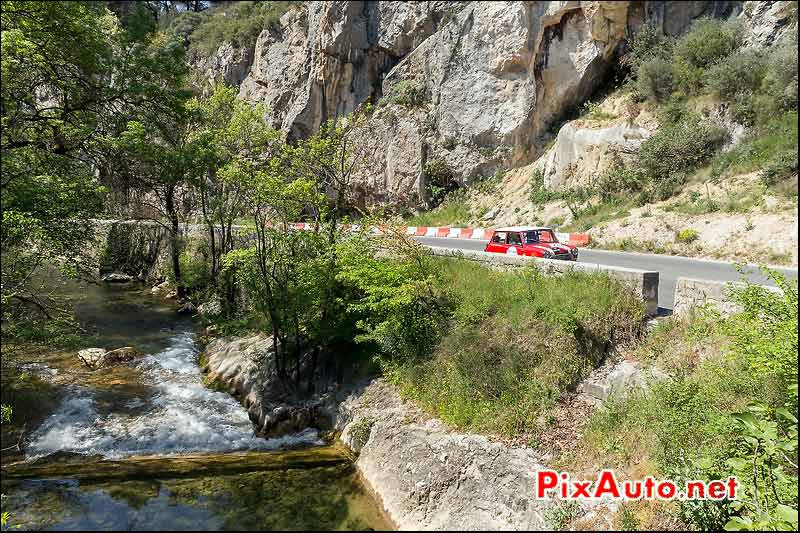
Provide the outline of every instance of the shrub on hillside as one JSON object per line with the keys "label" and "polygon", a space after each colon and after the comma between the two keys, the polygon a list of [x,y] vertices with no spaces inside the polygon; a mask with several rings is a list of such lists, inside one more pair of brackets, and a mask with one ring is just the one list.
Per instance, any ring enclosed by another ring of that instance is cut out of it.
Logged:
{"label": "shrub on hillside", "polygon": [[706,18],[695,21],[688,32],[678,40],[675,46],[675,54],[678,61],[694,69],[707,69],[730,54],[740,46],[742,41],[742,31],[741,24],[738,20],[724,21]]}
{"label": "shrub on hillside", "polygon": [[300,2],[287,1],[255,2],[251,1],[227,2],[214,6],[199,14],[180,14],[173,23],[172,31],[178,34],[187,35],[191,52],[202,57],[210,57],[224,41],[240,47],[252,47],[260,33],[277,25],[282,15]]}
{"label": "shrub on hillside", "polygon": [[765,76],[763,82],[763,93],[759,101],[763,110],[761,114],[766,120],[774,117],[776,111],[784,111],[797,110],[798,80],[798,55],[797,26],[793,31],[788,34],[770,50],[767,61]]}
{"label": "shrub on hillside", "polygon": [[695,241],[699,238],[699,234],[696,230],[692,229],[685,229],[677,232],[675,238],[676,242],[683,243],[691,243]]}
{"label": "shrub on hillside", "polygon": [[756,128],[737,145],[730,150],[716,154],[712,162],[712,176],[716,177],[760,170],[763,181],[770,187],[781,186],[784,181],[794,182],[794,188],[796,192],[796,163],[798,140],[798,119],[796,111],[790,111],[774,117],[766,123]]}
{"label": "shrub on hillside", "polygon": [[427,162],[423,168],[423,172],[425,176],[425,188],[429,206],[434,207],[439,205],[449,193],[458,188],[458,184],[454,173],[445,159],[438,157]]}
{"label": "shrub on hillside", "polygon": [[691,113],[677,123],[664,126],[642,144],[638,159],[639,166],[649,183],[648,195],[654,199],[667,199],[684,183],[688,173],[712,157],[717,149],[722,145],[726,137],[726,132],[721,128]]}
{"label": "shrub on hillside", "polygon": [[417,84],[407,80],[402,80],[391,87],[387,100],[390,103],[410,107],[419,107],[425,105],[428,99],[425,89]]}
{"label": "shrub on hillside", "polygon": [[715,96],[723,101],[736,94],[756,91],[760,88],[766,67],[764,54],[760,50],[752,49],[744,49],[728,56],[710,68],[707,73],[707,84]]}
{"label": "shrub on hillside", "polygon": [[638,69],[635,90],[639,98],[654,101],[661,101],[671,95],[677,86],[677,79],[674,65],[670,60],[658,57],[645,61]]}
{"label": "shrub on hillside", "polygon": [[529,180],[529,198],[530,202],[536,205],[540,205],[557,199],[562,196],[559,192],[550,190],[545,186],[544,174],[542,170],[537,168],[533,170],[531,177]]}
{"label": "shrub on hillside", "polygon": [[625,62],[631,65],[635,70],[646,62],[656,58],[667,59],[671,57],[674,44],[674,40],[664,35],[660,28],[654,25],[646,24],[632,37],[630,44],[630,50],[625,58]]}

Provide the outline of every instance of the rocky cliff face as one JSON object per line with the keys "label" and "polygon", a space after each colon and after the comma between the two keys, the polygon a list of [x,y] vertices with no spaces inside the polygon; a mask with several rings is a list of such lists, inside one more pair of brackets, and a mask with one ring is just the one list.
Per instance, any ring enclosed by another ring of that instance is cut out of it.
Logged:
{"label": "rocky cliff face", "polygon": [[[769,44],[779,36],[785,16],[784,2],[640,2],[566,1],[534,2],[445,2],[338,1],[306,3],[284,14],[277,28],[263,30],[253,50],[236,50],[224,44],[213,58],[201,64],[202,76],[239,85],[241,97],[270,106],[270,120],[292,140],[312,134],[324,120],[349,113],[367,101],[378,104],[363,140],[379,144],[378,161],[362,179],[377,201],[423,200],[430,176],[425,173],[426,161],[442,160],[462,184],[533,161],[542,154],[542,134],[593,93],[614,68],[631,35],[645,23],[656,24],[669,34],[681,34],[698,16],[743,17],[752,44]],[[614,138],[631,132],[605,132]]]}

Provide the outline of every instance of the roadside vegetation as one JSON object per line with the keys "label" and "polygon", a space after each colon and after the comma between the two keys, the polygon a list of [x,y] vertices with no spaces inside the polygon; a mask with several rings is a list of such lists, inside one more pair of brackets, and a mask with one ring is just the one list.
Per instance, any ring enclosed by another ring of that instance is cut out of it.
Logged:
{"label": "roadside vegetation", "polygon": [[544,429],[543,417],[563,392],[573,387],[602,361],[612,346],[632,342],[639,334],[644,316],[643,304],[620,283],[600,274],[573,273],[560,277],[546,276],[534,270],[519,273],[492,271],[465,260],[453,260],[440,263],[439,284],[448,313],[441,325],[440,341],[429,359],[410,365],[391,361],[396,368],[392,372],[407,395],[443,419],[460,428],[503,435],[510,438],[535,441],[537,433]]}
{"label": "roadside vegetation", "polygon": [[742,485],[738,501],[712,502],[687,502],[668,506],[639,503],[629,504],[629,517],[640,529],[659,528],[675,519],[692,529],[774,530],[797,529],[797,283],[771,274],[783,291],[782,296],[750,284],[734,291],[734,298],[744,310],[726,319],[714,311],[701,309],[689,317],[666,319],[631,353],[644,364],[654,364],[672,377],[653,385],[649,392],[636,394],[627,399],[609,402],[589,420],[578,447],[561,460],[565,466],[578,471],[608,466],[635,478],[651,475],[681,480],[698,479],[722,479],[735,474]]}

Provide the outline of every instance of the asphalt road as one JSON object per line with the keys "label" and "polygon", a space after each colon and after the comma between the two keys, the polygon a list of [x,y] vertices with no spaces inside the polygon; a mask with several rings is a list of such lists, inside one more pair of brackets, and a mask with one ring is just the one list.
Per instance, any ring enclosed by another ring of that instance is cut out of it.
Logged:
{"label": "asphalt road", "polygon": [[[659,306],[667,311],[672,309],[677,278],[682,277],[720,281],[735,281],[742,278],[733,263],[674,256],[628,252],[622,252],[593,249],[580,249],[578,262],[594,263],[659,272]],[[483,250],[487,241],[462,239],[418,237],[417,240],[427,245],[458,249]],[[745,271],[749,279],[756,283],[771,284],[759,271],[756,265],[747,265]],[[795,268],[780,268],[779,271],[792,278],[797,278],[799,271]]]}

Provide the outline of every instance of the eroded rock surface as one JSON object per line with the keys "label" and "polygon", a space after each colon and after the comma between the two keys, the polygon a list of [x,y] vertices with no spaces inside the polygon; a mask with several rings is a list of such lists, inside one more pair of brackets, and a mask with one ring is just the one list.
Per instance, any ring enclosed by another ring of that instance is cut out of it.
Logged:
{"label": "eroded rock surface", "polygon": [[[272,338],[267,335],[256,335],[248,337],[228,337],[215,339],[205,348],[203,372],[207,373],[207,382],[223,388],[241,400],[259,434],[269,437],[274,437],[299,432],[309,427],[326,428],[331,422],[324,416],[321,407],[326,389],[321,386],[321,380],[314,381],[318,392],[307,397],[299,397],[292,391],[286,389],[279,378],[275,364]],[[304,360],[303,367],[308,363]]]}
{"label": "eroded rock surface", "polygon": [[360,452],[356,463],[364,478],[379,496],[386,511],[399,529],[424,530],[540,530],[547,527],[545,511],[552,503],[533,500],[535,471],[542,466],[535,452],[527,448],[511,448],[482,436],[455,432],[436,419],[429,419],[416,407],[403,401],[394,387],[380,378],[356,389],[339,404],[336,421],[343,442]]}

